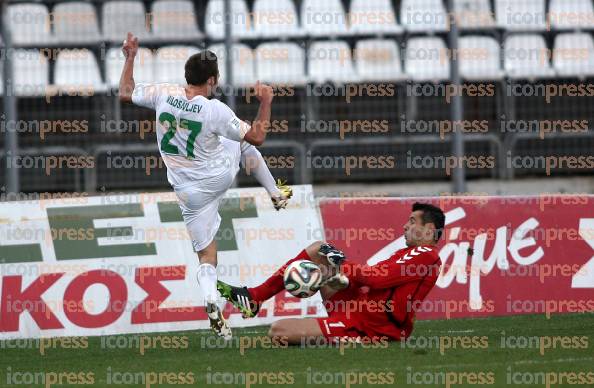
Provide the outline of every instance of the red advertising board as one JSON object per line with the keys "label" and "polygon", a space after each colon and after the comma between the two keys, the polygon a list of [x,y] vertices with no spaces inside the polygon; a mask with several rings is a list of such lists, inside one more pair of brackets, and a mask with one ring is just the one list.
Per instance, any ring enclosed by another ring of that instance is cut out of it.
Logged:
{"label": "red advertising board", "polygon": [[594,196],[544,195],[525,197],[468,197],[329,199],[319,203],[327,240],[344,250],[349,260],[372,265],[386,259],[398,249],[404,247],[403,226],[407,220],[414,202],[428,202],[439,206],[446,215],[446,228],[439,245],[442,269],[438,282],[425,301],[416,307],[418,318],[425,319],[490,316],[535,313],[547,314],[594,311]]}

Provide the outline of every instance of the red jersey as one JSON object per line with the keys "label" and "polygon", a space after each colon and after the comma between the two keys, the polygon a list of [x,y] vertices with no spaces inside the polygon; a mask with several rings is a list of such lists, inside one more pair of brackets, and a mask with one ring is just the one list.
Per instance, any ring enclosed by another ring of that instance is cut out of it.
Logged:
{"label": "red jersey", "polygon": [[[409,336],[412,331],[416,306],[425,298],[436,282],[440,272],[441,262],[435,246],[419,246],[400,249],[388,259],[372,266],[354,264],[347,261],[342,265],[343,273],[350,279],[349,287],[336,293],[327,303],[329,317],[344,323],[351,329],[350,333],[356,333],[361,336],[378,337],[386,336],[396,341]],[[346,311],[340,311],[339,301],[349,309]],[[323,329],[325,335],[332,336],[329,330]]]}

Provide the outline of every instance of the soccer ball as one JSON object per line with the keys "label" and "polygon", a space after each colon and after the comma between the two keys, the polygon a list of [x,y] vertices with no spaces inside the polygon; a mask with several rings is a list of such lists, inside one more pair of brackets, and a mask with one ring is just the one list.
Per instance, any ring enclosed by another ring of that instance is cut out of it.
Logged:
{"label": "soccer ball", "polygon": [[322,281],[322,272],[319,266],[314,262],[307,260],[297,260],[289,265],[286,269],[283,276],[285,289],[293,295],[299,298],[305,298],[314,295],[320,288]]}

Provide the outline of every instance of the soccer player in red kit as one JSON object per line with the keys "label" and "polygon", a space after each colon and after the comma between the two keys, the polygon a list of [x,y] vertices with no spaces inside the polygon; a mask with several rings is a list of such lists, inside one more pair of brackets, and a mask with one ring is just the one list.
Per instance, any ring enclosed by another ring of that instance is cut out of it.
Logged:
{"label": "soccer player in red kit", "polygon": [[296,257],[290,260],[261,285],[253,288],[235,287],[219,281],[218,291],[242,312],[245,317],[252,317],[256,315],[261,304],[276,294],[285,291],[283,277],[285,268],[294,261],[306,259],[316,262],[328,275],[320,291],[328,313],[327,318],[301,318],[283,319],[273,323],[269,332],[270,337],[282,337],[292,344],[298,344],[307,339],[324,337],[330,340],[345,339],[357,340],[363,338],[397,340],[406,339],[412,332],[415,312],[414,307],[423,300],[435,284],[440,272],[441,264],[436,245],[443,232],[445,217],[441,209],[429,204],[415,202],[408,220],[404,225],[404,234],[407,247],[399,250],[386,260],[371,266],[350,263],[341,251],[326,243],[316,242],[307,247]]}

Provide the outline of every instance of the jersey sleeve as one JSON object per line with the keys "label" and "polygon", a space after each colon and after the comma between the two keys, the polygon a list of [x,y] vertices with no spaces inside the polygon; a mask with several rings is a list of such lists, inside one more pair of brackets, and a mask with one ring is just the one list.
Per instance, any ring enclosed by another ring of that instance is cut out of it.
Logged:
{"label": "jersey sleeve", "polygon": [[211,118],[213,127],[213,132],[219,135],[232,140],[239,141],[243,140],[244,136],[251,128],[249,124],[239,119],[231,109],[225,104],[217,100],[212,100],[215,101]]}
{"label": "jersey sleeve", "polygon": [[349,279],[358,285],[378,289],[391,288],[398,285],[413,281],[420,280],[428,276],[436,277],[439,276],[440,266],[439,256],[430,248],[416,247],[415,249],[395,254],[389,259],[373,266],[361,265],[350,269]]}
{"label": "jersey sleeve", "polygon": [[160,86],[157,84],[141,83],[136,83],[132,96],[132,100],[133,104],[155,110],[156,107],[160,89]]}

